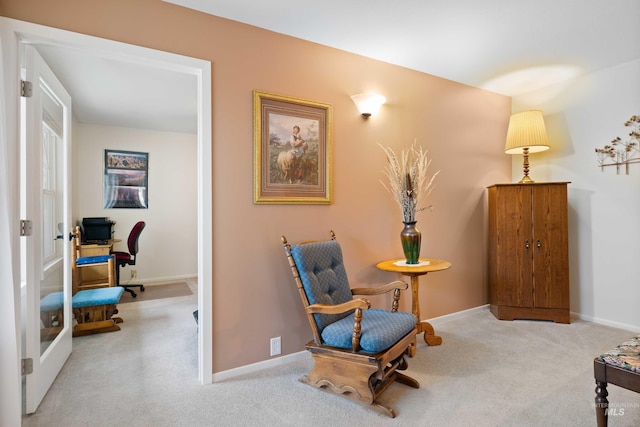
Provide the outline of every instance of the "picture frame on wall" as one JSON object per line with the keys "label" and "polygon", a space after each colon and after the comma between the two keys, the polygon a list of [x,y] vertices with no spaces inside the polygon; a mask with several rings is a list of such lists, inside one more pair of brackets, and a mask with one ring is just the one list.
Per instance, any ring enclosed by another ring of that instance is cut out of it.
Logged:
{"label": "picture frame on wall", "polygon": [[254,90],[253,94],[254,112],[254,204],[331,204],[332,197],[332,106],[329,104]]}
{"label": "picture frame on wall", "polygon": [[148,167],[149,153],[106,149],[105,151],[103,200],[104,199],[104,209],[128,208],[139,209],[148,209]]}

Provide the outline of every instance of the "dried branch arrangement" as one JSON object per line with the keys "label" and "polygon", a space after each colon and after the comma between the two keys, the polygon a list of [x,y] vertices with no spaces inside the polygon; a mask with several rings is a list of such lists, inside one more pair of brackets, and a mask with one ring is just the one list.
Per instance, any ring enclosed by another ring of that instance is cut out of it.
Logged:
{"label": "dried branch arrangement", "polygon": [[384,171],[390,185],[380,181],[384,188],[389,192],[393,199],[399,206],[402,212],[404,222],[416,222],[416,213],[431,207],[424,205],[434,186],[434,181],[440,170],[429,177],[428,172],[431,161],[422,147],[416,148],[415,143],[407,150],[402,150],[399,156],[389,147],[380,146],[387,156],[388,164]]}
{"label": "dried branch arrangement", "polygon": [[595,151],[597,154],[599,165],[603,171],[605,166],[616,166],[617,173],[620,173],[620,166],[625,164],[626,174],[629,174],[629,164],[640,162],[640,152],[639,148],[640,142],[640,117],[634,114],[624,125],[632,129],[629,134],[629,140],[622,142],[621,138],[617,137],[611,141],[610,145],[606,145],[600,149],[596,148]]}

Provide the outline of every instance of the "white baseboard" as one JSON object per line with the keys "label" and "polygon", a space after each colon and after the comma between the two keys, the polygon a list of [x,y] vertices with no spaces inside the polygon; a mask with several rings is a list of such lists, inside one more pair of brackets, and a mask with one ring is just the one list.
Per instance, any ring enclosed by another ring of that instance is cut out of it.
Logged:
{"label": "white baseboard", "polygon": [[127,280],[122,284],[137,283],[142,284],[146,286],[149,285],[151,286],[172,283],[189,279],[196,279],[198,276],[195,274],[191,275],[184,275],[168,277],[153,278],[145,279],[136,278]]}
{"label": "white baseboard", "polygon": [[429,319],[425,319],[433,325],[442,324],[455,319],[460,319],[479,312],[489,310],[489,303],[484,305],[480,306],[441,316]]}
{"label": "white baseboard", "polygon": [[[577,319],[615,328],[635,332],[640,332],[640,326],[623,323],[574,312],[570,312],[571,319]],[[462,318],[480,311],[489,310],[490,304],[480,306],[430,319],[426,319],[433,324],[441,324],[450,320]]]}
{"label": "white baseboard", "polygon": [[640,332],[640,325],[632,325],[624,323],[612,321],[580,313],[571,312],[571,317],[590,322],[619,329],[628,330],[634,332]]}
{"label": "white baseboard", "polygon": [[290,354],[280,357],[270,359],[263,361],[216,373],[213,374],[212,378],[213,382],[218,382],[243,375],[248,374],[267,369],[287,364],[300,360],[311,359],[311,354],[305,350],[296,353]]}

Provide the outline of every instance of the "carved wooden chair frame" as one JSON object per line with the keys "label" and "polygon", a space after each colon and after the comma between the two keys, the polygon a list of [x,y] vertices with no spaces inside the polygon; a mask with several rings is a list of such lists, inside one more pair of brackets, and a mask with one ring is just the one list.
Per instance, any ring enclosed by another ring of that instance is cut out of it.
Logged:
{"label": "carved wooden chair frame", "polygon": [[[416,345],[416,327],[389,348],[376,354],[358,352],[360,344],[362,312],[370,308],[370,302],[364,298],[356,298],[345,303],[336,305],[310,304],[305,291],[299,271],[291,252],[291,247],[285,236],[281,236],[282,243],[313,334],[314,339],[306,344],[306,349],[311,353],[315,363],[312,371],[300,380],[305,383],[320,389],[346,398],[366,406],[375,411],[393,418],[396,414],[395,410],[378,402],[378,397],[395,381],[419,389],[419,384],[415,379],[397,371],[406,369],[408,365],[405,356],[409,354],[410,347]],[[339,314],[354,310],[353,320],[352,349],[345,349],[324,345],[314,314]],[[352,295],[370,296],[393,292],[392,312],[397,312],[400,292],[408,288],[408,283],[401,281],[396,281],[374,288],[351,288]],[[335,240],[335,234],[331,230],[331,240]],[[313,242],[307,240],[299,245]]]}

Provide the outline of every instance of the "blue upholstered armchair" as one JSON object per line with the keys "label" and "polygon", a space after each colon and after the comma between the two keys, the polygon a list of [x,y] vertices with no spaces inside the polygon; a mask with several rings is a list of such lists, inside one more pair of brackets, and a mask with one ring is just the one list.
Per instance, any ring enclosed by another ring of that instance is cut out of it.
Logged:
{"label": "blue upholstered armchair", "polygon": [[[292,246],[288,243],[286,237],[282,236],[285,251],[313,333],[314,339],[305,346],[315,360],[314,369],[300,380],[315,387],[346,397],[391,417],[395,417],[394,410],[375,401],[379,395],[395,380],[415,388],[419,387],[418,381],[397,371],[407,369],[406,356],[411,345],[416,346],[416,318],[412,313],[398,312],[398,303],[401,290],[405,290],[408,286],[405,282],[397,281],[374,288],[350,288],[340,246],[331,231],[331,240],[300,243]],[[393,291],[392,310],[370,309],[370,302],[364,298],[353,298],[354,295],[377,295]]]}

